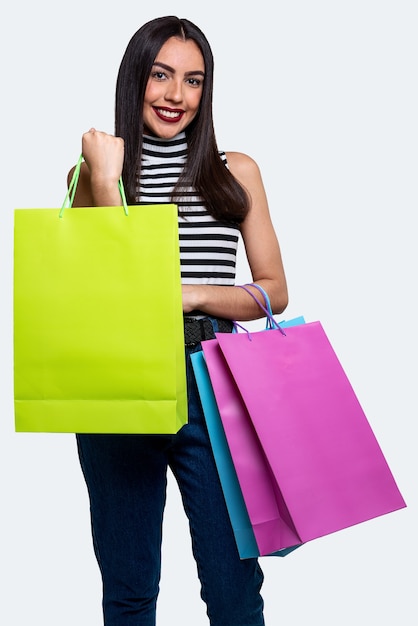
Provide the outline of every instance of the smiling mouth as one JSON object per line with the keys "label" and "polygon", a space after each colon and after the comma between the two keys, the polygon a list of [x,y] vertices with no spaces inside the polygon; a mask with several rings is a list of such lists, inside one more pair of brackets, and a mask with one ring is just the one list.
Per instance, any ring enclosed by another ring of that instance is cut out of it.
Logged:
{"label": "smiling mouth", "polygon": [[159,118],[165,121],[172,122],[176,122],[181,119],[185,112],[181,110],[170,110],[161,108],[153,107],[155,112]]}

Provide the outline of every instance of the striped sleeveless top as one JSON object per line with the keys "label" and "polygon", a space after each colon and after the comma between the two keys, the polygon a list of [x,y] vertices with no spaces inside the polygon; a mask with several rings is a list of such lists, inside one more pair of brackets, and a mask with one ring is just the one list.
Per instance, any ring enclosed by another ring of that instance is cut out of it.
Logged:
{"label": "striped sleeveless top", "polygon": [[[235,283],[237,249],[240,231],[238,226],[216,220],[207,211],[200,197],[191,189],[185,191],[182,199],[178,203],[180,215],[178,219],[180,251],[181,279],[183,284],[208,284],[230,286]],[[143,204],[171,203],[171,193],[185,164],[187,156],[187,145],[185,133],[183,132],[172,139],[164,139],[144,136],[140,177],[138,181],[136,201]],[[219,154],[227,167],[225,153]]]}

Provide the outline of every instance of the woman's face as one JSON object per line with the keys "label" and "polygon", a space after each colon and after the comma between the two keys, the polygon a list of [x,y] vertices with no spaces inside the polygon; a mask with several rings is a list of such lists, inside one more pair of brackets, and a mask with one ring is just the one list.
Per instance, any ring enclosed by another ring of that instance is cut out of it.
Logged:
{"label": "woman's face", "polygon": [[205,66],[202,54],[196,43],[191,40],[183,41],[172,36],[165,43],[160,50],[154,62],[145,92],[143,116],[144,116],[144,133],[167,139],[172,138],[187,127],[197,114],[202,96]]}

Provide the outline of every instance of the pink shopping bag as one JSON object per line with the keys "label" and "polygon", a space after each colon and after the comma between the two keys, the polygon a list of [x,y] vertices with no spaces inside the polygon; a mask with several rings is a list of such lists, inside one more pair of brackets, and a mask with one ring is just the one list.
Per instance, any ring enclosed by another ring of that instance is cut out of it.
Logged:
{"label": "pink shopping bag", "polygon": [[[270,549],[273,541],[276,550],[295,545],[295,539],[303,543],[402,508],[406,505],[380,447],[351,385],[319,321],[281,329],[248,333],[218,334],[217,339],[202,344],[217,403],[240,484],[257,540]],[[256,440],[259,446],[257,454],[263,454],[269,467],[264,479],[252,477],[246,460],[254,454]],[[250,432],[248,424],[252,427],[252,448],[243,442]],[[242,426],[233,425],[239,418]],[[260,510],[260,499],[265,503]],[[235,397],[231,400],[231,388]],[[266,504],[270,499],[270,510]]]}

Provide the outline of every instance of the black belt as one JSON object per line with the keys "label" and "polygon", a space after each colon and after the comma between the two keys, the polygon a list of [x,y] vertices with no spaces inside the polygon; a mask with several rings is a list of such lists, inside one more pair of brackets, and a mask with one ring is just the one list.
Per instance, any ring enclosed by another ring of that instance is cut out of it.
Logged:
{"label": "black belt", "polygon": [[[196,319],[184,317],[184,328],[185,344],[188,348],[196,345],[202,341],[216,338],[215,337],[215,330],[212,322],[209,318]],[[232,321],[220,318],[216,318],[216,322],[218,328],[216,332],[225,332],[229,333],[232,332],[233,326]]]}

